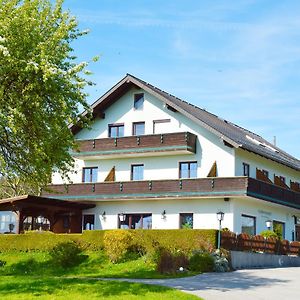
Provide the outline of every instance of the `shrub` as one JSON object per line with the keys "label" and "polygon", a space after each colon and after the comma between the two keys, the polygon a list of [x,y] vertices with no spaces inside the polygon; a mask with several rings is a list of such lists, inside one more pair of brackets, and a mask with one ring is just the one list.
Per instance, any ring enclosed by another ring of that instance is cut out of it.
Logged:
{"label": "shrub", "polygon": [[196,251],[190,258],[189,263],[189,268],[191,271],[202,272],[209,272],[213,271],[214,267],[214,260],[212,256],[208,253]]}
{"label": "shrub", "polygon": [[6,265],[6,261],[0,260],[0,267],[4,267]]}
{"label": "shrub", "polygon": [[83,252],[83,251],[81,247],[74,242],[64,242],[55,246],[50,252],[51,260],[55,265],[60,266],[64,268],[67,268],[75,266],[80,264],[87,257],[81,253]]}
{"label": "shrub", "polygon": [[173,273],[174,271],[174,264],[172,255],[170,251],[166,249],[162,248],[156,251],[160,251],[160,253],[158,255],[156,269],[159,273],[164,274]]}
{"label": "shrub", "polygon": [[157,256],[156,269],[159,273],[164,274],[171,274],[177,272],[181,267],[185,269],[188,267],[189,260],[185,254],[181,252],[176,253],[172,253],[167,249],[163,248],[159,248],[156,250]]}
{"label": "shrub", "polygon": [[24,275],[31,274],[36,272],[41,269],[40,268],[41,264],[36,260],[33,258],[28,258],[28,259],[20,261],[10,266],[9,271],[11,274],[18,275]]}
{"label": "shrub", "polygon": [[226,272],[230,271],[228,255],[229,255],[228,252],[225,254],[224,255],[224,251],[216,250],[212,255],[214,262],[214,266],[213,270],[216,272]]}
{"label": "shrub", "polygon": [[277,239],[278,237],[276,233],[270,230],[265,230],[263,231],[259,234],[265,238],[275,238]]}
{"label": "shrub", "polygon": [[131,232],[132,231],[119,229],[120,230],[112,230],[105,232],[103,242],[104,240],[104,247],[107,255],[111,261],[111,262],[115,263],[120,261],[125,258],[126,254],[128,253],[131,248],[133,244],[133,236]]}

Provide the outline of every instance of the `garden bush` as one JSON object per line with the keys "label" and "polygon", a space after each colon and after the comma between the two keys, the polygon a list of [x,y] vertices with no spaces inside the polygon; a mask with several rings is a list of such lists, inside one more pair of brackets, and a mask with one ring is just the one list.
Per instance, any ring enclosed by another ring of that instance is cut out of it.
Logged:
{"label": "garden bush", "polygon": [[265,238],[274,238],[278,239],[278,237],[276,233],[270,230],[265,230],[263,231],[259,234]]}
{"label": "garden bush", "polygon": [[68,242],[64,242],[56,245],[49,253],[52,261],[54,265],[60,266],[64,268],[74,267],[74,266],[78,265],[82,262],[88,257],[84,255],[83,256],[83,251],[81,247],[77,244],[74,242],[70,241]]}
{"label": "garden bush", "polygon": [[200,251],[196,251],[190,258],[189,263],[189,268],[191,271],[202,272],[209,272],[213,271],[214,267],[214,259],[209,253]]}
{"label": "garden bush", "polygon": [[213,270],[216,272],[226,272],[230,271],[229,258],[229,252],[225,251],[227,250],[220,251],[222,250],[217,249],[212,255],[214,261],[214,265]]}
{"label": "garden bush", "polygon": [[42,264],[35,259],[33,258],[29,258],[25,260],[22,260],[11,265],[8,272],[11,274],[18,275],[25,275],[34,274],[40,271],[41,267]]}
{"label": "garden bush", "polygon": [[173,274],[179,271],[180,268],[187,269],[189,262],[188,258],[185,254],[181,252],[173,253],[169,250],[161,247],[157,249],[156,248],[157,258],[156,265],[156,269],[159,273],[164,274]]}
{"label": "garden bush", "polygon": [[125,258],[126,255],[132,247],[133,245],[133,235],[131,231],[127,230],[117,229],[119,230],[110,230],[105,232],[103,242],[104,240],[104,248],[108,257],[109,257],[110,261],[114,263],[118,262]]}
{"label": "garden bush", "polygon": [[6,261],[2,260],[0,260],[0,267],[4,267],[6,265]]}

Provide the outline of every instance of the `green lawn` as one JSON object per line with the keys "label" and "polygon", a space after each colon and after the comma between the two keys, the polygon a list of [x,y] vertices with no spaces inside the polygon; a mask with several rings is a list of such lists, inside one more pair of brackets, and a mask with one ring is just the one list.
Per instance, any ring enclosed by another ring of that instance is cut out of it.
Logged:
{"label": "green lawn", "polygon": [[158,299],[167,300],[195,300],[200,298],[195,296],[189,295],[173,289],[157,286],[148,285],[136,283],[131,283],[112,281],[103,281],[87,279],[78,279],[56,278],[45,277],[39,278],[24,276],[0,276],[0,298],[9,300],[34,299],[49,299],[53,300],[58,299],[70,299],[75,300],[80,299],[91,300],[95,299],[116,300],[136,300],[140,299],[147,300],[160,300]]}
{"label": "green lawn", "polygon": [[47,252],[31,252],[27,253],[23,252],[14,252],[0,253],[0,260],[6,261],[6,265],[4,267],[0,267],[0,275],[21,275],[58,276],[69,277],[74,276],[83,277],[99,277],[122,278],[169,278],[195,275],[197,273],[189,272],[181,274],[163,275],[155,271],[155,264],[148,262],[144,257],[133,260],[131,260],[116,264],[111,263],[101,251],[95,252],[87,252],[88,258],[78,266],[67,270],[62,268],[55,267],[48,262],[49,256]]}
{"label": "green lawn", "polygon": [[[197,297],[169,288],[142,284],[113,281],[104,281],[92,279],[91,277],[140,278],[167,278],[155,271],[155,266],[142,258],[135,260],[131,260],[117,264],[110,263],[102,251],[96,252],[86,252],[87,258],[83,263],[76,267],[68,269],[64,269],[53,266],[49,261],[49,256],[47,252],[14,252],[0,253],[0,265],[2,261],[6,261],[5,265],[0,267],[0,299],[11,300],[18,299],[70,299],[74,300],[79,299],[108,299],[124,300],[138,299],[149,300],[153,299],[157,300],[161,299],[165,300],[172,299],[186,300],[200,299]],[[173,275],[168,277],[183,276],[182,275]]]}

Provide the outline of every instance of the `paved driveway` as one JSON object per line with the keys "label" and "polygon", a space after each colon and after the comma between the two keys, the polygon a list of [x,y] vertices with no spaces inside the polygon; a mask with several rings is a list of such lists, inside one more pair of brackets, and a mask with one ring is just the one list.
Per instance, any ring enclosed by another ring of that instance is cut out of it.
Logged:
{"label": "paved driveway", "polygon": [[157,284],[175,288],[185,292],[199,296],[207,300],[252,300],[256,299],[263,300],[300,300],[300,267],[297,268],[287,268],[265,269],[242,270],[226,273],[211,273],[203,274],[192,277],[177,279],[156,279],[126,280],[151,284]]}

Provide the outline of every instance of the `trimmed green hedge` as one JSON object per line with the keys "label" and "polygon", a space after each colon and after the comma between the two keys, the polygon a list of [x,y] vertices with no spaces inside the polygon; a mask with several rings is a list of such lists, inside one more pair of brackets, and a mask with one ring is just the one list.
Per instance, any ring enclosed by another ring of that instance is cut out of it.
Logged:
{"label": "trimmed green hedge", "polygon": [[[17,235],[9,234],[0,234],[0,252],[15,250],[18,251],[28,251],[32,250],[41,251],[46,251],[51,249],[60,242],[74,241],[80,244],[86,249],[96,251],[104,248],[104,235],[110,235],[123,230],[95,230],[93,231],[84,231],[83,234],[54,234],[50,232],[31,232],[24,234]],[[217,237],[217,230],[187,229],[181,229],[179,230],[129,230],[132,235],[133,243],[134,244],[143,246],[147,252],[149,252],[158,245],[172,251],[177,250],[181,250],[186,252],[190,252],[196,249],[206,248],[211,247],[215,249]]]}
{"label": "trimmed green hedge", "polygon": [[141,245],[146,248],[147,251],[151,251],[152,248],[158,246],[163,247],[173,252],[177,250],[180,250],[186,253],[190,253],[194,250],[202,249],[211,250],[216,248],[217,240],[217,230],[211,229],[172,229],[168,230],[136,230],[132,231],[134,234],[134,242]]}
{"label": "trimmed green hedge", "polygon": [[51,249],[56,245],[63,242],[73,241],[83,246],[84,249],[94,250],[98,250],[103,248],[103,236],[104,232],[101,230],[93,231],[84,231],[83,234],[56,234],[49,232],[29,232],[25,234],[0,234],[0,252],[11,251],[11,250],[20,251],[47,251]]}
{"label": "trimmed green hedge", "polygon": [[116,262],[122,260],[125,256],[127,252],[136,251],[142,254],[153,254],[159,249],[165,249],[171,253],[183,252],[187,255],[192,254],[193,251],[202,249],[210,252],[216,248],[217,230],[200,230],[182,229],[180,230],[107,230],[104,234],[104,247],[108,256],[112,262]]}

